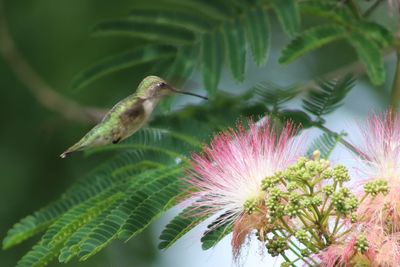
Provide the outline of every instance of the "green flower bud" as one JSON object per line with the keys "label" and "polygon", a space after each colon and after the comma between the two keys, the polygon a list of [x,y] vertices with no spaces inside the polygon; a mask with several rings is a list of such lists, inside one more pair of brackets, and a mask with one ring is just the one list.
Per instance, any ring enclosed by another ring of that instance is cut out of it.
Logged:
{"label": "green flower bud", "polygon": [[385,195],[388,193],[389,189],[388,182],[384,180],[378,179],[380,180],[376,180],[366,183],[364,186],[364,190],[365,192],[370,194],[375,197],[376,196],[380,193],[384,194]]}
{"label": "green flower bud", "polygon": [[301,157],[297,160],[296,165],[299,169],[300,168],[305,166],[306,162],[310,161],[305,157]]}
{"label": "green flower bud", "polygon": [[348,188],[340,188],[340,190],[332,195],[332,202],[334,205],[336,211],[342,214],[348,214],[358,208],[358,201],[357,197],[353,194],[352,194]]}
{"label": "green flower bud", "polygon": [[322,199],[320,196],[313,196],[315,197],[311,197],[310,200],[311,204],[317,206],[321,205],[323,200]]}
{"label": "green flower bud", "polygon": [[268,239],[266,243],[266,247],[268,251],[269,254],[274,257],[278,256],[283,253],[288,249],[288,244],[285,238],[279,236],[275,236],[271,239]]}
{"label": "green flower bud", "polygon": [[299,184],[296,182],[289,182],[286,187],[288,191],[293,191],[299,188]]}
{"label": "green flower bud", "polygon": [[320,178],[327,180],[325,179],[330,179],[333,175],[333,169],[329,167],[330,168],[327,168],[322,171],[320,176],[322,177]]}
{"label": "green flower bud", "polygon": [[333,194],[334,192],[334,187],[331,185],[327,185],[323,187],[322,190],[327,196],[329,196]]}
{"label": "green flower bud", "polygon": [[351,223],[356,223],[358,220],[358,218],[356,214],[352,214],[351,213],[350,218]]}
{"label": "green flower bud", "polygon": [[287,205],[286,206],[284,210],[284,213],[289,216],[292,217],[293,217],[299,214],[301,210],[301,197],[298,193],[294,192],[292,192],[289,196]]}
{"label": "green flower bud", "polygon": [[315,161],[309,161],[305,163],[306,170],[308,171],[312,171],[316,170],[318,163]]}
{"label": "green flower bud", "polygon": [[305,257],[308,257],[310,255],[310,251],[307,249],[302,249],[301,251],[301,255]]}
{"label": "green flower bud", "polygon": [[313,160],[319,160],[321,155],[321,152],[319,150],[315,150],[313,153]]}
{"label": "green flower bud", "polygon": [[361,253],[365,253],[368,249],[368,242],[365,236],[361,235],[362,236],[358,236],[356,241],[356,245],[355,245],[357,249],[357,251]]}
{"label": "green flower bud", "polygon": [[262,181],[261,184],[262,190],[266,191],[268,189],[277,185],[280,180],[282,176],[282,173],[280,172],[278,172],[274,174],[275,175],[265,177]]}
{"label": "green flower bud", "polygon": [[257,204],[258,201],[255,199],[247,199],[249,200],[245,201],[244,206],[244,210],[247,214],[251,214],[252,213],[256,210]]}
{"label": "green flower bud", "polygon": [[302,229],[298,230],[295,234],[295,236],[300,242],[304,242],[310,239],[309,238],[309,237],[306,230]]}
{"label": "green flower bud", "polygon": [[339,182],[345,182],[350,180],[350,176],[349,176],[347,168],[343,165],[336,165],[333,170],[333,177],[334,181]]}

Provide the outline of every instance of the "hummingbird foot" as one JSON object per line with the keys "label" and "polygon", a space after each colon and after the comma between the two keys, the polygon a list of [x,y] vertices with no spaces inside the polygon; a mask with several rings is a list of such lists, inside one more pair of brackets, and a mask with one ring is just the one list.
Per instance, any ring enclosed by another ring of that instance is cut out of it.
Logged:
{"label": "hummingbird foot", "polygon": [[114,140],[113,139],[112,143],[115,144],[119,143],[121,139],[122,138],[119,138]]}

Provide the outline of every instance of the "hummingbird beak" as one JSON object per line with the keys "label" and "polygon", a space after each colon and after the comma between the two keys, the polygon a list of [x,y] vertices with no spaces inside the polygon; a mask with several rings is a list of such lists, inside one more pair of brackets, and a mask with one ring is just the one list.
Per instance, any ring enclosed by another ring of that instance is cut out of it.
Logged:
{"label": "hummingbird beak", "polygon": [[194,93],[183,91],[178,90],[172,87],[171,86],[171,90],[176,93],[189,95],[194,96],[201,98],[205,100],[208,100],[208,98],[204,96],[199,95]]}

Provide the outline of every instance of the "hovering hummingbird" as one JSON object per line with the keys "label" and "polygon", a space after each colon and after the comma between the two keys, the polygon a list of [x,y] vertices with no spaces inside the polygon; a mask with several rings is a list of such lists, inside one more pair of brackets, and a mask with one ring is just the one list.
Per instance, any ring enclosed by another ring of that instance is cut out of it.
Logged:
{"label": "hovering hummingbird", "polygon": [[65,158],[70,153],[108,144],[115,144],[130,136],[140,129],[149,118],[151,114],[159,102],[163,97],[177,93],[190,95],[202,98],[207,100],[209,98],[188,92],[180,91],[166,83],[162,78],[155,76],[148,76],[142,80],[137,89],[136,92],[117,103],[104,117],[103,119],[80,140],[60,155],[61,158]]}

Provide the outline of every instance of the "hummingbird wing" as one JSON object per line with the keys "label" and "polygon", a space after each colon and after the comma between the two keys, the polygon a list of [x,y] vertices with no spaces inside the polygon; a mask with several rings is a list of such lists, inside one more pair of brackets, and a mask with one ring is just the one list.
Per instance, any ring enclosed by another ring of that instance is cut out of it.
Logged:
{"label": "hummingbird wing", "polygon": [[138,98],[133,102],[126,106],[119,116],[119,120],[120,122],[121,128],[118,134],[119,134],[113,141],[113,143],[116,143],[123,139],[127,138],[141,128],[149,116],[146,112],[144,105],[145,99]]}

